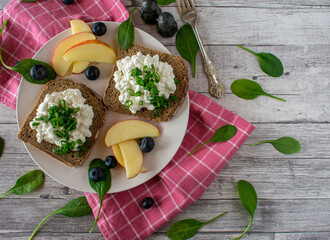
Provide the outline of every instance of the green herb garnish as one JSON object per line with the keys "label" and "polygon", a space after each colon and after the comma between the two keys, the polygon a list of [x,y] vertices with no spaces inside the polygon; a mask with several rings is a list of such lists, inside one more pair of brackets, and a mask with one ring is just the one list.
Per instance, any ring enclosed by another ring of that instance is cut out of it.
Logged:
{"label": "green herb garnish", "polygon": [[143,101],[139,101],[139,105],[143,105]]}
{"label": "green herb garnish", "polygon": [[259,84],[251,80],[247,79],[239,79],[234,81],[231,85],[231,89],[234,94],[239,97],[245,99],[250,100],[262,95],[286,102],[286,100],[276,97],[265,92]]}
{"label": "green herb garnish", "polygon": [[121,23],[118,29],[118,33],[117,37],[119,45],[121,49],[125,50],[131,47],[133,43],[135,38],[134,31],[134,26],[131,18],[133,13],[136,8],[134,8],[131,12],[129,18],[125,21]]}
{"label": "green herb garnish", "polygon": [[105,174],[105,176],[103,180],[96,182],[90,180],[89,175],[88,173],[88,177],[90,186],[95,190],[99,197],[100,206],[99,209],[97,216],[91,230],[90,229],[90,233],[92,232],[95,226],[99,216],[102,206],[103,200],[105,195],[109,190],[111,186],[111,173],[109,169],[109,168],[106,167],[104,162],[102,159],[96,158],[91,162],[89,167],[88,172],[89,173],[91,169],[95,167],[99,167],[103,169]]}
{"label": "green herb garnish", "polygon": [[135,96],[135,94],[134,90],[130,89],[127,90],[127,91],[131,96]]}
{"label": "green herb garnish", "polygon": [[189,155],[191,155],[200,148],[206,144],[210,142],[225,142],[229,140],[235,136],[237,132],[237,130],[236,126],[232,125],[224,125],[216,130],[214,134],[209,140],[202,144],[190,153]]}
{"label": "green herb garnish", "polygon": [[142,92],[141,91],[137,91],[134,96],[141,96],[142,94]]}
{"label": "green herb garnish", "polygon": [[64,206],[56,210],[43,219],[34,231],[28,240],[32,240],[36,233],[43,223],[50,217],[55,214],[58,214],[69,217],[78,217],[86,215],[92,213],[92,210],[89,205],[85,197],[83,196],[72,200]]}
{"label": "green herb garnish", "polygon": [[126,100],[124,104],[125,109],[129,109],[130,107],[133,103],[133,101],[131,100]]}
{"label": "green herb garnish", "polygon": [[226,214],[228,212],[224,212],[219,215],[206,222],[202,222],[195,219],[185,219],[180,221],[173,224],[167,232],[167,237],[173,240],[183,240],[188,239],[194,236],[200,228],[209,223],[222,216]]}
{"label": "green herb garnish", "polygon": [[23,176],[17,179],[16,184],[9,190],[1,195],[0,194],[0,198],[4,196],[9,193],[13,193],[18,195],[22,195],[30,192],[40,186],[44,181],[45,177],[44,173],[40,170],[33,170],[23,175]]}
{"label": "green herb garnish", "polygon": [[274,140],[267,140],[252,144],[249,146],[253,146],[265,143],[269,143],[273,145],[275,149],[284,154],[290,154],[295,153],[299,151],[301,147],[299,141],[296,140],[296,139],[289,137],[284,137]]}
{"label": "green herb garnish", "polygon": [[190,62],[192,66],[193,72],[192,76],[195,77],[196,67],[196,57],[199,50],[199,46],[195,35],[191,26],[187,24],[186,24],[181,27],[177,33],[176,38],[176,47],[181,56],[185,59]]}
{"label": "green herb garnish", "polygon": [[242,203],[242,204],[251,217],[251,219],[247,227],[241,235],[233,239],[234,240],[240,239],[248,230],[252,223],[254,216],[255,211],[257,206],[257,195],[255,190],[252,184],[244,180],[240,180],[237,185],[237,187],[240,199]]}
{"label": "green herb garnish", "polygon": [[173,100],[175,102],[177,102],[179,99],[177,96],[173,95],[170,97],[172,101]]}
{"label": "green herb garnish", "polygon": [[262,52],[260,53],[256,53],[246,48],[239,45],[238,46],[238,47],[251,53],[257,57],[258,57],[259,61],[259,65],[263,72],[272,77],[278,77],[282,76],[284,70],[283,67],[282,62],[274,55],[270,53],[266,53]]}
{"label": "green herb garnish", "polygon": [[179,84],[180,82],[178,79],[174,78],[174,80],[175,84]]}

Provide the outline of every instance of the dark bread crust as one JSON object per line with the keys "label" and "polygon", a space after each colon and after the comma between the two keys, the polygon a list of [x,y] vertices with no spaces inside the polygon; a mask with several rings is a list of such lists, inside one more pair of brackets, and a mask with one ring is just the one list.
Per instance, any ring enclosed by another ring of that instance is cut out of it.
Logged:
{"label": "dark bread crust", "polygon": [[177,96],[179,100],[176,102],[170,100],[171,107],[167,109],[162,107],[158,117],[154,117],[155,111],[148,110],[144,107],[135,114],[132,114],[127,108],[126,110],[124,106],[118,99],[120,92],[115,88],[114,73],[117,69],[116,65],[114,69],[104,96],[103,101],[106,107],[111,110],[125,114],[137,116],[144,119],[155,121],[166,121],[173,117],[179,109],[183,102],[187,93],[188,86],[189,80],[188,75],[188,71],[186,65],[181,57],[157,51],[140,45],[134,44],[132,47],[126,50],[119,50],[117,56],[117,61],[127,56],[131,56],[136,55],[139,51],[144,55],[148,55],[153,56],[157,54],[159,55],[159,61],[166,62],[171,65],[174,71],[175,77],[181,82],[175,85],[177,88],[173,95]]}
{"label": "dark bread crust", "polygon": [[[107,112],[106,108],[103,104],[101,99],[95,92],[84,85],[80,83],[71,80],[65,79],[58,79],[49,82],[46,84],[44,89],[41,93],[36,103],[28,116],[25,120],[18,133],[18,138],[23,141],[30,144],[35,147],[41,150],[64,163],[72,167],[80,166],[85,160],[89,155],[96,141],[97,136],[103,125],[105,121]],[[30,122],[35,118],[38,106],[44,101],[46,94],[50,94],[54,92],[60,92],[71,88],[72,89],[79,89],[86,100],[86,104],[90,105],[93,109],[94,115],[92,124],[90,129],[92,136],[85,139],[90,141],[90,145],[87,151],[83,151],[80,157],[76,156],[75,152],[71,151],[67,154],[61,155],[52,152],[57,146],[53,144],[43,141],[40,144],[37,140],[36,134],[36,130],[31,129]]]}

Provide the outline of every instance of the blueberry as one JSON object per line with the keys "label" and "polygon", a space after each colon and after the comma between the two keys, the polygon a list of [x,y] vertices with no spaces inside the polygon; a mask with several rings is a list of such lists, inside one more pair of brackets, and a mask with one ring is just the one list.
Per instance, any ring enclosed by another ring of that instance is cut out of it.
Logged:
{"label": "blueberry", "polygon": [[48,72],[47,68],[43,65],[39,64],[36,64],[32,66],[30,70],[30,74],[33,79],[38,80],[43,80],[48,76]]}
{"label": "blueberry", "polygon": [[66,4],[64,5],[69,5],[74,3],[74,0],[62,0],[62,3]]}
{"label": "blueberry", "polygon": [[113,156],[107,156],[105,159],[105,163],[106,167],[111,168],[109,169],[116,167],[117,163],[117,161],[115,157]]}
{"label": "blueberry", "polygon": [[85,75],[87,79],[91,80],[95,80],[100,76],[100,72],[98,68],[94,66],[91,66],[87,68],[85,72]]}
{"label": "blueberry", "polygon": [[91,181],[97,182],[102,181],[105,177],[105,173],[103,169],[99,167],[93,167],[90,171],[89,173],[89,177]]}
{"label": "blueberry", "polygon": [[106,25],[102,22],[97,22],[93,25],[92,29],[93,33],[98,36],[101,36],[105,34],[107,30]]}
{"label": "blueberry", "polygon": [[148,152],[152,151],[155,145],[155,143],[153,139],[154,138],[148,137],[146,137],[142,139],[140,145],[141,151],[144,152]]}
{"label": "blueberry", "polygon": [[143,199],[141,205],[142,203],[142,207],[146,209],[147,209],[151,208],[154,202],[152,198],[148,197],[147,197]]}
{"label": "blueberry", "polygon": [[157,32],[164,37],[171,37],[175,35],[175,34],[178,30],[177,23],[174,18],[172,14],[168,12],[165,12],[161,13],[158,19],[157,26]]}

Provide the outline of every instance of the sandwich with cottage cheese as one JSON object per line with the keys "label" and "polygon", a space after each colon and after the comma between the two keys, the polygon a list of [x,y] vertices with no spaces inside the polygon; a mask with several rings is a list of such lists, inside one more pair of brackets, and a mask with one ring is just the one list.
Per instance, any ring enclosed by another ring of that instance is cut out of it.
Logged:
{"label": "sandwich with cottage cheese", "polygon": [[19,139],[36,147],[55,158],[72,167],[81,165],[88,156],[96,141],[97,136],[105,121],[106,115],[106,109],[102,102],[101,98],[93,91],[81,83],[66,79],[60,79],[48,82],[45,86],[32,110],[22,125],[18,133]]}
{"label": "sandwich with cottage cheese", "polygon": [[125,114],[134,115],[146,119],[156,121],[166,121],[173,117],[180,107],[187,93],[189,79],[188,78],[188,72],[185,63],[181,57],[153,50],[140,45],[135,44],[127,50],[119,50],[117,56],[118,59],[104,96],[103,101],[106,107],[111,110]]}

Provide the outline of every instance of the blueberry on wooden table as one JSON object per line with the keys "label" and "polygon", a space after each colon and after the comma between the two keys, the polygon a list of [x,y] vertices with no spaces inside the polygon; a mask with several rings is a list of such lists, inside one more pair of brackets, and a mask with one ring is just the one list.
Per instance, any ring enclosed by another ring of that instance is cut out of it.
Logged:
{"label": "blueberry on wooden table", "polygon": [[161,13],[157,21],[157,32],[164,37],[173,37],[178,30],[177,23],[174,18],[172,14],[168,12],[164,12],[162,13]]}
{"label": "blueberry on wooden table", "polygon": [[148,197],[147,197],[143,199],[141,204],[143,208],[147,209],[151,208],[154,202],[152,198]]}
{"label": "blueberry on wooden table", "polygon": [[87,79],[91,80],[95,80],[100,76],[100,72],[98,68],[94,66],[91,66],[87,68],[85,72],[85,75]]}
{"label": "blueberry on wooden table", "polygon": [[154,138],[148,137],[146,137],[141,140],[140,145],[141,151],[147,153],[147,152],[151,152],[153,149],[155,145],[155,143],[153,139]]}
{"label": "blueberry on wooden table", "polygon": [[106,25],[102,22],[96,22],[92,27],[92,32],[97,36],[101,36],[105,34],[107,30]]}
{"label": "blueberry on wooden table", "polygon": [[115,157],[113,156],[107,156],[105,159],[105,163],[106,167],[110,168],[109,169],[113,168],[117,166],[117,161]]}
{"label": "blueberry on wooden table", "polygon": [[105,173],[103,169],[99,167],[95,167],[91,169],[89,173],[89,177],[91,181],[98,182],[103,180],[105,176]]}
{"label": "blueberry on wooden table", "polygon": [[161,13],[161,9],[159,8],[158,3],[156,0],[144,0],[141,5],[141,17],[144,21],[145,23],[150,24],[156,24],[158,18]]}
{"label": "blueberry on wooden table", "polygon": [[48,75],[48,71],[46,67],[40,64],[36,64],[32,66],[30,70],[30,74],[33,79],[36,80],[40,81],[45,79]]}
{"label": "blueberry on wooden table", "polygon": [[62,0],[62,3],[66,4],[64,5],[69,5],[74,3],[74,0]]}

